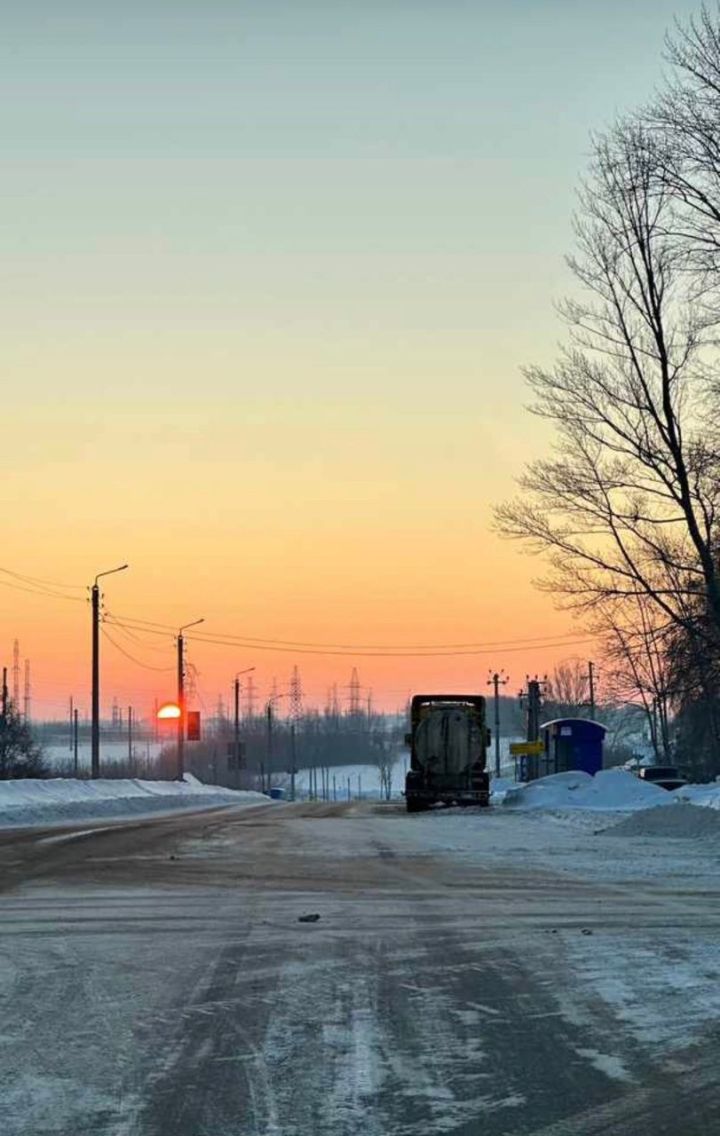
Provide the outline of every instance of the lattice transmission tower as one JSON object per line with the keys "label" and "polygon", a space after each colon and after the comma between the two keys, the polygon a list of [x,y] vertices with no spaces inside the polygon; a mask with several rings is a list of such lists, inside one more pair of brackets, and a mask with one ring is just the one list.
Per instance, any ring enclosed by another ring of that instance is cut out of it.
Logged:
{"label": "lattice transmission tower", "polygon": [[249,674],[245,684],[246,700],[246,713],[249,720],[253,720],[255,709],[255,703],[256,693],[253,675]]}
{"label": "lattice transmission tower", "polygon": [[303,692],[301,679],[297,664],[293,669],[290,679],[289,686],[289,709],[290,717],[293,722],[299,721],[302,716],[303,708]]}
{"label": "lattice transmission tower", "polygon": [[349,713],[351,717],[357,717],[360,713],[360,696],[361,688],[357,668],[353,667],[349,687]]}
{"label": "lattice transmission tower", "polygon": [[20,708],[20,651],[18,639],[15,639],[13,646],[13,655],[12,678],[13,682],[12,691],[12,699],[15,712],[19,714]]}
{"label": "lattice transmission tower", "polygon": [[31,710],[31,689],[30,666],[30,660],[25,658],[24,671],[24,718],[26,722],[30,722]]}

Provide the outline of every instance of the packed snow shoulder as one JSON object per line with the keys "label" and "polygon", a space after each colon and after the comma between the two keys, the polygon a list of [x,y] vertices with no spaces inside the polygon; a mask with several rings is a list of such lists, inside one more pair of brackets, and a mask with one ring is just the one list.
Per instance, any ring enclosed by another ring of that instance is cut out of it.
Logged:
{"label": "packed snow shoulder", "polygon": [[149,781],[133,779],[112,779],[82,780],[57,778],[40,780],[30,779],[0,781],[0,828],[65,823],[81,820],[130,817],[190,809],[268,804],[268,797],[256,792],[231,790],[220,786],[205,785],[188,773],[183,781]]}

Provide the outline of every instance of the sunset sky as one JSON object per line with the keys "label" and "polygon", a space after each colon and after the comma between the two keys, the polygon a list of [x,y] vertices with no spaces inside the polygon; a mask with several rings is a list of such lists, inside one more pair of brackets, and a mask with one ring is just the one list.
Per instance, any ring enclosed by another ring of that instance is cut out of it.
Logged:
{"label": "sunset sky", "polygon": [[[64,585],[54,596],[0,587],[0,657],[9,667],[14,637],[32,661],[35,715],[62,714],[72,692],[81,708],[89,704],[90,613],[82,590],[97,573],[128,560],[131,570],[106,581],[109,611],[173,627],[202,615],[208,635],[352,645],[497,644],[485,654],[438,658],[311,655],[193,642],[189,651],[208,708],[241,668],[255,665],[260,699],[298,663],[310,702],[322,704],[331,681],[346,687],[353,664],[380,707],[395,707],[416,689],[484,689],[489,666],[509,670],[513,685],[569,656],[588,657],[589,645],[530,649],[521,643],[581,633],[531,584],[541,565],[490,533],[491,506],[509,495],[524,461],[547,450],[549,434],[526,410],[521,365],[551,360],[563,331],[552,305],[571,285],[563,257],[570,248],[574,193],[588,155],[588,134],[649,95],[661,76],[663,32],[696,7],[680,0],[325,0],[143,0],[112,4],[31,0],[5,7],[0,52],[2,307],[2,568]],[[173,635],[112,633],[138,664],[103,642],[103,711],[115,696],[144,712],[154,696],[173,695]]]}

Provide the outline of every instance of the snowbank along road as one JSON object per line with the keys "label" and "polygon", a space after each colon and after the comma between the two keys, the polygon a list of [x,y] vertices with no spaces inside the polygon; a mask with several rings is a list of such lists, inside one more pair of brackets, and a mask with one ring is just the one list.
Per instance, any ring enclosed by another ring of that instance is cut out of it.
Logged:
{"label": "snowbank along road", "polygon": [[720,1131],[719,1051],[720,967],[716,839],[668,839],[636,823],[633,835],[612,835],[609,817],[500,810],[406,816],[397,805],[280,805],[115,824],[0,834],[0,1130],[4,1136],[345,1136],[431,1136],[435,1134],[567,1136],[705,1136]]}

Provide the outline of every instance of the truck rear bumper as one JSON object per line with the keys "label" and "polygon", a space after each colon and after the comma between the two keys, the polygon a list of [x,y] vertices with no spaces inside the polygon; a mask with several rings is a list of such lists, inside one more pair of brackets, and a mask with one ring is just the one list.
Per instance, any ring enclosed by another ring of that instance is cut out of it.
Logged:
{"label": "truck rear bumper", "polygon": [[405,796],[408,801],[430,804],[437,803],[478,805],[488,805],[490,796],[489,790],[432,791],[418,790],[405,791]]}

